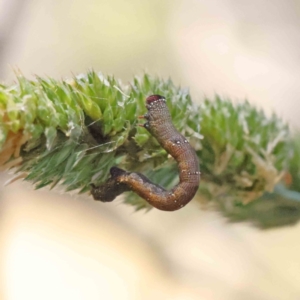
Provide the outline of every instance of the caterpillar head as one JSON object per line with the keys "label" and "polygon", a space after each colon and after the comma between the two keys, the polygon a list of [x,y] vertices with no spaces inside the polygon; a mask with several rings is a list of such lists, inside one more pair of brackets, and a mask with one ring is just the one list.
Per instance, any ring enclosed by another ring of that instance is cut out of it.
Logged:
{"label": "caterpillar head", "polygon": [[146,107],[148,111],[144,116],[144,117],[147,121],[144,125],[144,126],[147,130],[151,132],[155,131],[168,122],[171,122],[171,117],[167,106],[165,97],[156,94],[154,95],[148,96],[146,99]]}

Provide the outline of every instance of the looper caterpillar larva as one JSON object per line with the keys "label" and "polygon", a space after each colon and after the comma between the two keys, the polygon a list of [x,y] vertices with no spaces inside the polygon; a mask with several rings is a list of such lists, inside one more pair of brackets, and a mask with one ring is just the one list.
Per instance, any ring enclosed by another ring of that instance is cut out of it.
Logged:
{"label": "looper caterpillar larva", "polygon": [[146,119],[146,123],[142,126],[146,129],[156,138],[159,143],[178,163],[180,182],[173,188],[169,192],[160,186],[153,183],[146,177],[140,173],[128,172],[116,167],[110,168],[111,177],[105,183],[97,187],[92,184],[91,192],[95,200],[99,200],[104,202],[108,202],[113,200],[122,193],[128,191],[133,191],[146,200],[151,205],[158,209],[166,211],[172,211],[180,209],[188,203],[194,196],[198,189],[200,180],[200,172],[198,159],[195,151],[184,137],[176,129],[173,125],[169,111],[164,97],[159,95],[152,95],[146,98],[146,107],[148,112],[142,117]]}

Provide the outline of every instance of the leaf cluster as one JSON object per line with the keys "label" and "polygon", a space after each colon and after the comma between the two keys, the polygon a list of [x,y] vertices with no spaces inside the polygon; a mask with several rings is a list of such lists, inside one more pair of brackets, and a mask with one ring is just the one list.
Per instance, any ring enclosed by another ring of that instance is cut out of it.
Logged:
{"label": "leaf cluster", "polygon": [[[272,198],[274,187],[278,184],[283,184],[282,178],[288,174],[294,179],[289,188],[285,183],[284,188],[299,192],[300,180],[300,138],[292,138],[287,125],[274,115],[266,116],[264,112],[252,106],[246,101],[236,104],[217,95],[214,100],[204,99],[198,106],[193,103],[188,90],[177,86],[170,79],[165,80],[147,75],[136,77],[129,84],[124,84],[113,77],[90,71],[86,74],[82,74],[66,80],[59,80],[38,77],[34,80],[29,80],[18,74],[16,83],[10,86],[0,85],[0,165],[4,168],[16,167],[16,174],[21,173],[38,188],[60,184],[68,191],[75,190],[82,193],[89,191],[90,183],[99,184],[108,178],[110,168],[116,165],[127,170],[141,172],[157,183],[169,188],[176,183],[177,175],[175,162],[146,130],[138,125],[138,117],[145,113],[145,97],[151,94],[160,94],[166,97],[174,125],[183,135],[187,137],[199,156],[202,178],[199,198],[216,206],[233,220],[255,219],[250,212],[255,203],[263,203],[265,195]],[[137,208],[148,207],[143,200],[131,194],[125,201],[133,204]]]}

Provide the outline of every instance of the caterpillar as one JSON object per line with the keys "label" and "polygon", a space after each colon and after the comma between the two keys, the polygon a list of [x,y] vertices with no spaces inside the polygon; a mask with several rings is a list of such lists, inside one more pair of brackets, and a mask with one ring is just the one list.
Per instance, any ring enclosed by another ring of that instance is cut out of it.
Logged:
{"label": "caterpillar", "polygon": [[168,211],[172,211],[177,210],[185,206],[194,196],[198,189],[200,180],[200,172],[198,159],[196,153],[184,136],[179,133],[174,126],[164,97],[159,95],[152,95],[146,98],[146,107],[148,111],[142,118],[146,119],[146,123],[142,125],[151,135],[155,137],[161,146],[177,161],[179,170],[179,182],[175,187],[168,191],[162,187],[151,182],[147,177],[142,174],[133,172],[128,172],[117,167],[112,167],[110,170],[111,177],[103,184],[98,186],[91,185],[91,193],[95,200],[99,200],[103,202],[110,202],[123,192],[132,191],[136,193],[154,207],[161,210]]}

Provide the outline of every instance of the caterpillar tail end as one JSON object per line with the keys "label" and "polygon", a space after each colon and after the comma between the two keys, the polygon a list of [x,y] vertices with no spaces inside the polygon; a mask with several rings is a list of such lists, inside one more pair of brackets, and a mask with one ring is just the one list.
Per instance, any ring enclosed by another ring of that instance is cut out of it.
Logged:
{"label": "caterpillar tail end", "polygon": [[97,186],[93,184],[90,185],[90,190],[92,195],[94,199],[103,202],[109,202],[113,201],[116,197],[125,192],[130,190],[127,185],[121,182],[119,182],[119,178],[127,173],[126,172],[126,171],[116,167],[112,167],[110,170],[111,177],[104,183],[98,186]]}

